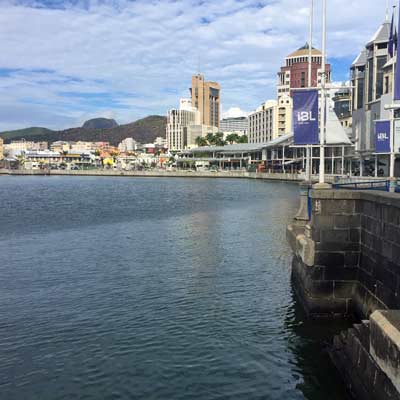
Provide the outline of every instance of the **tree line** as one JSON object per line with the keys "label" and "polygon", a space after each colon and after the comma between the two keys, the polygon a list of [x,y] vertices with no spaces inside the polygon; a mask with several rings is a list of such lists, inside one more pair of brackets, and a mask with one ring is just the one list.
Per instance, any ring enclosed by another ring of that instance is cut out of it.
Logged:
{"label": "tree line", "polygon": [[248,143],[248,137],[245,135],[240,135],[236,133],[232,133],[226,136],[225,140],[223,132],[218,132],[214,134],[209,132],[205,137],[197,137],[195,140],[196,145],[200,147],[209,146],[224,146],[228,144],[241,143]]}

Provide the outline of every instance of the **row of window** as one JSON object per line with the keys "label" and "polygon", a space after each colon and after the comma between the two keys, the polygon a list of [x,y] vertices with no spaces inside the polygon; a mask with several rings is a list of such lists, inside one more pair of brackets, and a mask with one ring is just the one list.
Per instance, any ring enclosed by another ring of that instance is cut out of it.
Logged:
{"label": "row of window", "polygon": [[[286,66],[292,66],[293,64],[302,63],[308,63],[309,61],[308,56],[304,57],[299,57],[288,59],[286,61]],[[312,63],[319,64],[323,63],[322,62],[322,57],[320,56],[318,57],[312,57]]]}

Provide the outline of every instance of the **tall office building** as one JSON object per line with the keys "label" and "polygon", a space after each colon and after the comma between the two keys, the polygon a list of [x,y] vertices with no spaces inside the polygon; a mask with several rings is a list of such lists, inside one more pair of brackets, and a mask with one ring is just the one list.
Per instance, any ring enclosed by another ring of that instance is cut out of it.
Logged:
{"label": "tall office building", "polygon": [[205,81],[203,75],[199,74],[192,77],[192,86],[190,90],[191,94],[192,106],[198,109],[200,113],[200,120],[202,125],[213,126],[219,128],[220,124],[220,93],[221,89],[219,84],[216,82]]}

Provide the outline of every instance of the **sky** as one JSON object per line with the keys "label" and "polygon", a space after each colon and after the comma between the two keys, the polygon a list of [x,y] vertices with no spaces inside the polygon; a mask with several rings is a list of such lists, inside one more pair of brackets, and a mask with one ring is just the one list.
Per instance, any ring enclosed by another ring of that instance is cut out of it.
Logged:
{"label": "sky", "polygon": [[[0,131],[36,126],[60,129],[82,125],[85,120],[96,117],[114,118],[119,123],[127,123],[151,114],[166,115],[168,109],[178,107],[180,97],[188,97],[192,75],[200,71],[208,80],[217,81],[222,85],[222,115],[236,116],[251,111],[268,99],[276,97],[277,73],[286,55],[305,44],[308,38],[309,10],[310,0],[0,0]],[[386,0],[328,0],[327,52],[335,81],[347,81],[349,77],[349,66],[362,48],[385,19]],[[321,0],[316,0],[315,21],[315,46],[321,48]],[[396,1],[388,0],[389,7]]]}

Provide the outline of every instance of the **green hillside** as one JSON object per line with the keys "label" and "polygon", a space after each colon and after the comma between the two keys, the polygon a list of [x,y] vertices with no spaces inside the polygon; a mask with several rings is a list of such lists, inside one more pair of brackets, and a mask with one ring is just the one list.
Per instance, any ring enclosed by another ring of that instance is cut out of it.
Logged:
{"label": "green hillside", "polygon": [[124,139],[130,137],[141,143],[150,143],[154,141],[157,136],[165,137],[166,121],[166,117],[154,115],[136,121],[125,125],[120,125],[106,129],[88,129],[83,127],[75,128],[59,131],[54,131],[44,128],[30,128],[0,133],[0,137],[4,139],[7,144],[10,140],[28,139],[34,141],[46,141],[50,143],[60,140],[69,141],[105,141],[109,142],[113,145],[118,145]]}
{"label": "green hillside", "polygon": [[21,129],[17,130],[2,132],[0,133],[0,137],[1,137],[6,141],[8,141],[15,138],[23,138],[31,140],[33,140],[32,137],[35,137],[39,135],[50,135],[55,132],[51,130],[46,128],[40,127],[31,127],[29,128]]}

